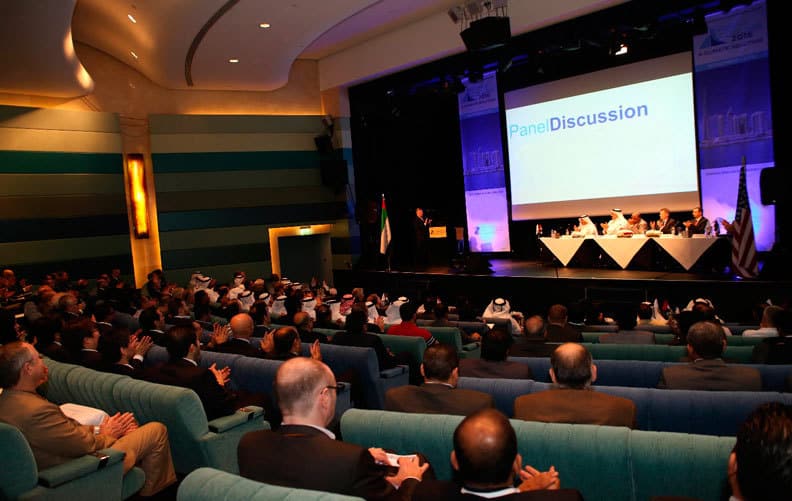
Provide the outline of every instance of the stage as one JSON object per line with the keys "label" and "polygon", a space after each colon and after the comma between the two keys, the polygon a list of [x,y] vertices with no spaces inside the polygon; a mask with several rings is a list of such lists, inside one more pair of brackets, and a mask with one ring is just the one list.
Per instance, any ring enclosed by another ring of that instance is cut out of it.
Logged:
{"label": "stage", "polygon": [[348,291],[355,287],[363,287],[366,294],[387,292],[390,298],[403,295],[417,301],[427,292],[435,294],[452,304],[462,296],[466,296],[482,310],[491,299],[501,296],[509,299],[514,308],[526,314],[545,313],[549,305],[556,303],[567,304],[584,299],[605,304],[637,303],[647,300],[666,300],[674,307],[684,308],[690,300],[699,297],[709,298],[715,305],[719,316],[729,322],[757,323],[752,317],[752,306],[769,299],[775,304],[783,304],[792,289],[792,282],[769,280],[741,280],[716,272],[695,272],[637,269],[615,269],[607,267],[565,267],[552,260],[531,260],[511,258],[488,258],[475,256],[466,260],[458,260],[449,266],[433,265],[417,269],[410,268],[385,270],[369,268],[334,270],[334,282],[339,291]]}

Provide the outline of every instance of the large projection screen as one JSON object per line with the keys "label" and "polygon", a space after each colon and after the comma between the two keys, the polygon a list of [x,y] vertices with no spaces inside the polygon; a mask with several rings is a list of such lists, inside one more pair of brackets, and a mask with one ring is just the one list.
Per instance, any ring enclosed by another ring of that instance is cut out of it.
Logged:
{"label": "large projection screen", "polygon": [[581,214],[602,215],[617,207],[628,213],[635,211],[654,213],[663,206],[673,211],[691,210],[699,201],[691,53],[686,52],[511,91],[504,95],[509,168],[512,220],[576,217]]}

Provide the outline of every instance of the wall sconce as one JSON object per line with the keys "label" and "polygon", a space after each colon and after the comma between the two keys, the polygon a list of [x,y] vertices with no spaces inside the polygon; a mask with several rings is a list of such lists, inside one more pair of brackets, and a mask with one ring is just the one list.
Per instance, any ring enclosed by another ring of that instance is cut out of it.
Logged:
{"label": "wall sconce", "polygon": [[148,195],[146,185],[144,156],[141,154],[126,154],[126,165],[133,220],[133,229],[135,237],[139,239],[147,239],[149,235]]}
{"label": "wall sconce", "polygon": [[311,226],[301,226],[299,229],[299,235],[303,236],[312,234],[312,230]]}

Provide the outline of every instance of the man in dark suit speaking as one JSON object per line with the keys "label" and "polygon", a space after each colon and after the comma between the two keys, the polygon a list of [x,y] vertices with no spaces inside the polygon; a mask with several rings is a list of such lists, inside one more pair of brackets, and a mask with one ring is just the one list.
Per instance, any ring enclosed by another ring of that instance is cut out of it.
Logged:
{"label": "man in dark suit speaking", "polygon": [[428,264],[429,260],[429,230],[432,220],[425,216],[423,208],[417,207],[415,210],[415,217],[413,220],[413,226],[414,234],[413,238],[414,248],[414,264],[417,266],[424,266]]}
{"label": "man in dark suit speaking", "polygon": [[297,357],[286,361],[278,369],[274,385],[277,398],[283,418],[282,426],[276,431],[266,430],[250,432],[243,436],[238,447],[238,459],[240,474],[245,477],[272,484],[338,493],[372,500],[387,499],[410,499],[413,491],[429,466],[428,462],[421,465],[415,456],[399,458],[398,472],[387,477],[387,468],[381,464],[388,461],[382,449],[369,449],[336,440],[334,434],[326,428],[335,415],[337,383],[332,371],[323,363],[307,357]]}

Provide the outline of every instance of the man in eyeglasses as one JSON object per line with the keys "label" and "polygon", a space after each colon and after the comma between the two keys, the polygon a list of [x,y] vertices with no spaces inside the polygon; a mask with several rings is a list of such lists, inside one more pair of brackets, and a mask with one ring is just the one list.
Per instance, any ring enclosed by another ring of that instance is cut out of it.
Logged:
{"label": "man in eyeglasses", "polygon": [[376,500],[383,499],[408,499],[428,468],[428,463],[421,464],[416,456],[399,458],[398,472],[388,476],[388,458],[381,449],[366,449],[357,445],[339,441],[327,427],[334,418],[338,386],[335,377],[329,367],[320,361],[305,357],[298,357],[286,361],[278,368],[274,385],[278,403],[283,417],[282,424],[277,431],[266,430],[250,432],[243,436],[238,447],[238,461],[241,476],[272,484],[330,492]]}

